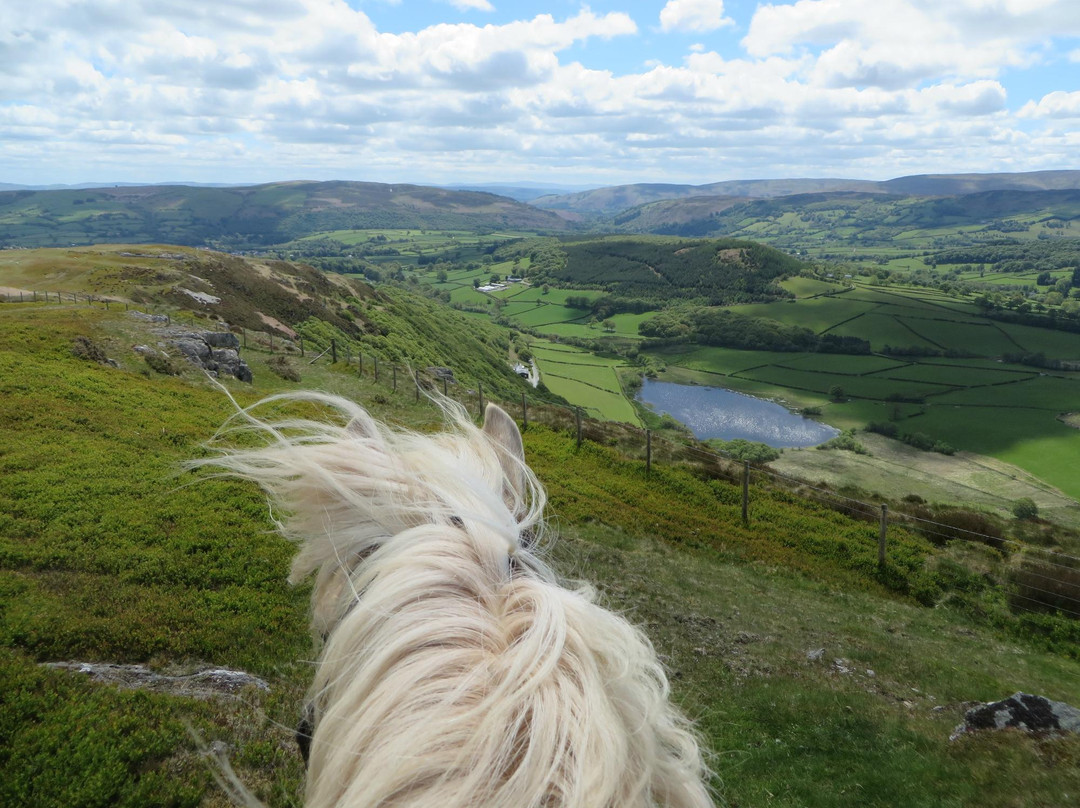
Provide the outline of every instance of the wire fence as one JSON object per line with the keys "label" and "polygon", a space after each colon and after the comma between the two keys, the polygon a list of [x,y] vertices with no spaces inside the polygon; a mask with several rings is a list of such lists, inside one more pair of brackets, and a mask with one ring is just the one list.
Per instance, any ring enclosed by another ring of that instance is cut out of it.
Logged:
{"label": "wire fence", "polygon": [[[1039,613],[1053,612],[1080,619],[1080,557],[1034,544],[889,507],[887,503],[861,500],[691,441],[675,441],[634,425],[591,419],[583,408],[558,405],[526,390],[514,401],[501,396],[498,403],[519,419],[525,428],[534,423],[571,434],[579,448],[585,440],[615,448],[625,457],[643,462],[647,474],[658,464],[683,467],[709,479],[723,480],[741,489],[741,515],[745,523],[752,519],[751,502],[755,488],[763,485],[873,525],[872,537],[878,542],[878,563],[883,569],[888,564],[889,536],[898,529],[919,534],[935,545],[961,542],[991,548],[1010,560],[1008,574],[1010,606],[1020,611]],[[322,360],[354,367],[358,375],[389,386],[391,393],[412,392],[416,401],[433,391],[455,400],[481,416],[494,391],[485,389],[482,382],[458,378],[449,367],[417,369],[381,357],[364,346],[334,339],[322,346],[297,334],[239,328],[240,349],[294,356],[313,364]],[[145,316],[145,307],[92,295],[62,292],[10,292],[0,297],[4,302],[84,304],[108,309],[121,306]],[[184,325],[209,330],[222,325],[185,311],[153,311],[148,313],[168,325]]]}

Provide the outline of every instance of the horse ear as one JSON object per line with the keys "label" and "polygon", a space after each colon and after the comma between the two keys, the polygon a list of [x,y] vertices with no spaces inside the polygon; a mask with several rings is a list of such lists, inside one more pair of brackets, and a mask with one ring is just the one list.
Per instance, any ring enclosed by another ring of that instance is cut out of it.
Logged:
{"label": "horse ear", "polygon": [[507,497],[508,501],[512,499],[520,502],[524,498],[525,486],[523,469],[525,465],[524,447],[520,432],[514,420],[503,409],[489,402],[485,410],[483,431],[495,444],[500,449],[499,457],[505,478],[512,490]]}

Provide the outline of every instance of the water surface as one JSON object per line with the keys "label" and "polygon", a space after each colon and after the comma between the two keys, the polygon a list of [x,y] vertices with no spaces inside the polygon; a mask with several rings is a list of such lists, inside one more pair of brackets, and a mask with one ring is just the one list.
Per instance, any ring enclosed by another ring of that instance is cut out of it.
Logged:
{"label": "water surface", "polygon": [[638,398],[659,412],[667,413],[690,428],[697,439],[717,438],[729,441],[738,438],[765,443],[775,448],[791,448],[817,445],[837,435],[837,429],[792,412],[777,403],[722,388],[645,380]]}

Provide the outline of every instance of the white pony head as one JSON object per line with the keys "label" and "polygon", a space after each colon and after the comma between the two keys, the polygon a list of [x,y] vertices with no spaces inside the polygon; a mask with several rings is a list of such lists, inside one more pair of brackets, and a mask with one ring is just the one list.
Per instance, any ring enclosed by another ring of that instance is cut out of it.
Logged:
{"label": "white pony head", "polygon": [[315,572],[311,626],[324,641],[310,695],[311,742],[306,801],[307,806],[429,806],[433,808],[623,808],[711,806],[704,781],[708,774],[692,729],[668,700],[668,681],[648,640],[626,620],[597,606],[588,587],[563,588],[537,554],[546,495],[525,461],[521,436],[513,419],[491,404],[479,429],[458,404],[440,398],[449,429],[433,436],[386,427],[349,400],[317,393],[273,397],[338,412],[338,419],[263,421],[245,409],[235,430],[258,430],[270,438],[262,448],[233,448],[194,464],[258,482],[270,496],[282,532],[300,545],[290,580],[298,581]]}

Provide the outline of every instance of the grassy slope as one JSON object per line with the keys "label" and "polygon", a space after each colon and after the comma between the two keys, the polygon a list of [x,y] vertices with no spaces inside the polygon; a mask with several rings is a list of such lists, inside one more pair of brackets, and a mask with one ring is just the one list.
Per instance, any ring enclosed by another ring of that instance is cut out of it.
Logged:
{"label": "grassy slope", "polygon": [[[247,486],[207,481],[191,486],[174,472],[230,411],[222,395],[199,381],[142,375],[125,347],[140,338],[139,325],[85,307],[0,307],[0,681],[0,804],[48,806],[222,804],[180,723],[189,719],[207,740],[223,739],[242,778],[272,805],[297,805],[302,770],[290,738],[309,671],[304,592],[283,585],[290,548],[273,534],[259,495]],[[547,485],[563,538],[554,552],[565,572],[599,582],[606,601],[645,626],[674,674],[676,697],[700,721],[727,804],[803,806],[859,805],[1061,805],[1080,788],[1080,741],[1033,740],[1014,734],[946,741],[966,701],[995,699],[1021,689],[1074,700],[1078,663],[969,621],[949,609],[929,610],[887,590],[874,572],[875,528],[754,485],[750,526],[740,524],[737,488],[661,465],[646,479],[640,463],[622,461],[616,452],[538,427],[525,433],[528,458]],[[238,701],[211,702],[92,686],[79,677],[38,668],[34,662],[71,658],[147,663],[159,667],[198,662],[246,667],[270,680],[271,696],[249,691]],[[338,390],[369,404],[377,415],[419,426],[432,424],[433,411],[351,372],[303,365],[303,385]],[[965,551],[992,568],[990,556],[964,547],[943,554],[899,531],[892,547],[893,583],[925,588],[944,559]],[[92,336],[124,363],[119,371],[73,359],[68,346],[76,335]],[[248,352],[256,373],[256,388],[235,387],[242,403],[284,385],[264,370],[265,355]],[[980,609],[998,612],[1002,604],[983,590]],[[825,647],[824,662],[808,662],[807,650]],[[845,659],[846,674],[831,662]]]}
{"label": "grassy slope", "polygon": [[[304,264],[250,259],[202,250],[169,246],[98,245],[84,248],[0,251],[0,286],[50,293],[51,301],[61,289],[65,301],[90,295],[147,305],[189,321],[192,312],[202,318],[216,318],[253,332],[246,339],[268,347],[271,330],[280,342],[294,329],[317,354],[336,339],[340,351],[376,353],[383,362],[418,368],[449,366],[464,385],[480,384],[509,398],[524,387],[508,365],[508,331],[494,324],[470,318],[404,288],[385,286],[378,291],[360,280],[325,274]],[[221,298],[218,303],[196,303],[183,289]]]}

